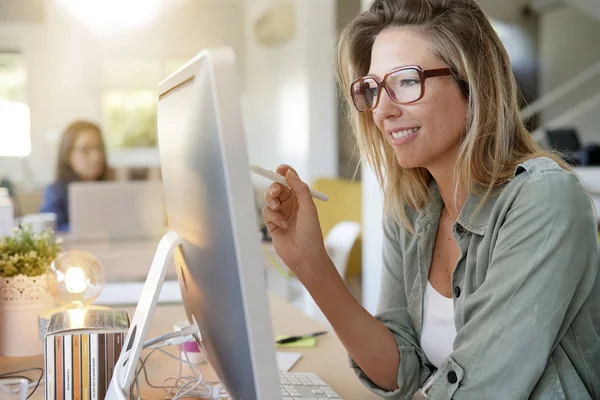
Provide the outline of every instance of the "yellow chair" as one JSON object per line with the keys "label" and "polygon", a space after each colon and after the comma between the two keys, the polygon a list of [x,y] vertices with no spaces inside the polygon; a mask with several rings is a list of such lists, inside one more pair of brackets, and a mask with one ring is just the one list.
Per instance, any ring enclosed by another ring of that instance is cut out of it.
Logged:
{"label": "yellow chair", "polygon": [[[352,221],[357,222],[362,225],[362,199],[361,182],[337,178],[317,178],[310,187],[316,190],[326,193],[329,197],[328,202],[315,201],[319,217],[321,227],[324,237],[328,234],[335,225],[343,221]],[[346,275],[346,279],[360,277],[361,272],[362,242],[360,234],[350,253]]]}

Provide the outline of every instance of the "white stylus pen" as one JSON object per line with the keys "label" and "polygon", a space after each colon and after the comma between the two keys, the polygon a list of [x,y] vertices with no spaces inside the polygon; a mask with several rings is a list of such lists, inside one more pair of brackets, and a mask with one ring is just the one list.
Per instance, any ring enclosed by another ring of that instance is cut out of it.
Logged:
{"label": "white stylus pen", "polygon": [[[252,172],[263,177],[281,184],[282,185],[289,188],[286,179],[282,176],[272,171],[268,170],[256,165],[251,165],[250,168],[251,172]],[[310,189],[310,194],[311,192],[312,197],[325,202],[328,200],[328,196],[318,191]]]}

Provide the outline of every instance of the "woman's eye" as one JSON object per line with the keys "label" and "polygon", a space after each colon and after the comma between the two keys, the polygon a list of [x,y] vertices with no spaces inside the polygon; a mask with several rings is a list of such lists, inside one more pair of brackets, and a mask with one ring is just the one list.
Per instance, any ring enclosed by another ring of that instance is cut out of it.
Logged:
{"label": "woman's eye", "polygon": [[420,81],[416,79],[403,79],[401,82],[401,87],[409,87],[420,84]]}

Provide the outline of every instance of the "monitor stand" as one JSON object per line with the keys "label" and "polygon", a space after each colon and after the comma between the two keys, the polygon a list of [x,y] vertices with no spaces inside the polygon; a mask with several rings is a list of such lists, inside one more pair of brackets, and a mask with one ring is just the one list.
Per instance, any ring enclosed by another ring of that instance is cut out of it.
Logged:
{"label": "monitor stand", "polygon": [[146,335],[147,335],[160,292],[167,270],[173,259],[174,250],[182,243],[182,239],[176,232],[170,231],[161,238],[155,254],[128,332],[120,355],[115,366],[114,371],[106,396],[105,400],[125,400],[129,397],[122,394],[128,392],[136,373],[136,369]]}

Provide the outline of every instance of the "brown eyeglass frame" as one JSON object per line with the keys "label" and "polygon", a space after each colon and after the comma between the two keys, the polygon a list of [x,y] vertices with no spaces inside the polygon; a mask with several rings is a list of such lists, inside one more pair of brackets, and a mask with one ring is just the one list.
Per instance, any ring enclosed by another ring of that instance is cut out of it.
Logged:
{"label": "brown eyeglass frame", "polygon": [[[361,77],[353,81],[350,86],[350,95],[356,109],[360,112],[365,112],[374,110],[378,106],[381,96],[382,89],[385,89],[390,99],[397,104],[412,104],[422,99],[425,93],[425,81],[427,78],[454,75],[451,69],[447,68],[424,70],[420,67],[415,65],[416,66],[405,66],[393,69],[386,74],[381,82],[375,77],[371,75]],[[389,92],[387,85],[387,80],[389,76],[403,70],[416,70],[420,76],[421,88],[420,96],[415,100],[408,102],[398,102],[394,94]],[[369,109],[360,110],[356,104],[352,89],[355,84],[360,81],[367,78],[371,78],[377,83],[378,91],[376,103]]]}

